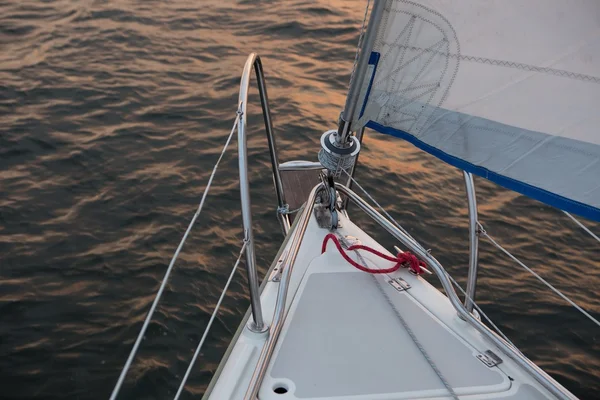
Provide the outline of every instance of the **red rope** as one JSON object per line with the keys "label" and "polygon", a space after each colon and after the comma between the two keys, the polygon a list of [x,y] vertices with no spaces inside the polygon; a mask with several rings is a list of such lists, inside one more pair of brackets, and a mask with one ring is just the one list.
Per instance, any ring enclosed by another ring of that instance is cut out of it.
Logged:
{"label": "red rope", "polygon": [[342,247],[338,239],[335,235],[330,233],[325,236],[322,246],[322,254],[326,251],[327,244],[330,240],[333,241],[339,252],[346,261],[356,268],[362,271],[373,274],[381,274],[394,272],[400,268],[403,264],[408,263],[410,270],[418,275],[422,274],[424,271],[420,268],[426,265],[414,255],[408,252],[400,253],[395,257],[388,256],[370,247],[362,245],[353,245],[347,248],[349,251],[358,250],[363,250],[376,255],[388,261],[397,263],[393,267],[385,269],[375,269],[369,268],[358,263],[348,256]]}

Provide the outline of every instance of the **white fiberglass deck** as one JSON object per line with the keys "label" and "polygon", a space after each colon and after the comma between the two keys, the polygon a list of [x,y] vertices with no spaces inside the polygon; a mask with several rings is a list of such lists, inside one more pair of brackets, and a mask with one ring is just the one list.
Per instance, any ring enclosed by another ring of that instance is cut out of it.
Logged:
{"label": "white fiberglass deck", "polygon": [[[261,400],[324,399],[349,399],[353,400],[451,398],[450,394],[408,333],[396,314],[395,308],[412,330],[435,365],[461,399],[491,399],[538,400],[552,397],[499,350],[489,343],[467,323],[459,319],[446,297],[422,278],[411,275],[404,269],[389,275],[371,275],[360,271],[345,262],[331,242],[325,254],[320,254],[321,244],[328,231],[319,228],[312,216],[292,275],[287,302],[289,311],[259,394]],[[231,352],[207,397],[212,400],[243,399],[259,355],[268,334],[255,334],[244,328],[232,346]],[[388,252],[345,217],[338,234],[355,236],[364,244]],[[265,287],[262,297],[265,317],[270,324],[279,282],[269,281]],[[504,361],[491,369],[475,357],[486,350],[491,350]],[[387,281],[400,276],[412,286],[408,291],[397,291]],[[390,265],[363,251],[363,256],[371,266],[386,268]]]}
{"label": "white fiberglass deck", "polygon": [[[448,394],[443,384],[406,331],[377,285],[381,285],[416,335],[435,364],[458,394],[499,392],[510,388],[509,378],[496,368],[489,368],[476,358],[477,351],[454,335],[414,301],[407,292],[399,292],[382,279],[375,280],[371,276],[348,265],[331,245],[331,251],[313,261],[293,305],[270,370],[260,398],[277,397],[268,395],[270,387],[286,386],[294,398],[310,398],[387,395],[395,394],[395,398],[411,398],[437,396]],[[338,272],[327,272],[345,265],[351,267]]]}

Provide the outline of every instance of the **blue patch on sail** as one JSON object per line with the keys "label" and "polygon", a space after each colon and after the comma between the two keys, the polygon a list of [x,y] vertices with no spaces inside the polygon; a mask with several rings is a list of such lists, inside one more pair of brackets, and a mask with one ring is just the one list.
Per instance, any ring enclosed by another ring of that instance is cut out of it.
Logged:
{"label": "blue patch on sail", "polygon": [[367,89],[367,90],[359,116],[360,119],[362,117],[366,107],[371,91],[376,73],[379,60],[380,60],[380,52],[372,52],[370,56],[368,65],[372,67],[371,75]]}
{"label": "blue patch on sail", "polygon": [[507,177],[483,167],[475,165],[463,159],[454,156],[424,142],[412,135],[404,131],[382,125],[373,121],[369,121],[365,126],[378,132],[403,139],[411,143],[420,149],[433,155],[443,161],[453,166],[471,173],[480,176],[508,189],[540,201],[544,203],[571,213],[576,214],[595,221],[600,221],[600,209],[562,196],[517,180],[512,178]]}

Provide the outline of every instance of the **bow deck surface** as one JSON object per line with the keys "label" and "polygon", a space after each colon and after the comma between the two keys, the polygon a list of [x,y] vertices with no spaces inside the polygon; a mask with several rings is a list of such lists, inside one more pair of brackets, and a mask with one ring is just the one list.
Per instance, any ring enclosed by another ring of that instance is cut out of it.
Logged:
{"label": "bow deck surface", "polygon": [[[282,331],[268,366],[259,394],[260,400],[281,399],[389,399],[452,398],[431,365],[438,369],[460,398],[485,399],[538,400],[552,397],[508,358],[480,335],[467,323],[459,319],[446,297],[421,277],[413,276],[405,268],[388,275],[372,275],[358,270],[345,261],[333,244],[321,255],[321,245],[328,230],[319,228],[312,216],[291,277],[287,302],[288,312]],[[211,399],[242,399],[267,336],[253,333],[244,328],[232,344],[231,350],[207,395]],[[342,217],[339,235],[357,237],[363,244],[387,253],[385,249],[346,218]],[[262,297],[267,323],[272,317],[279,282],[270,280],[265,286]],[[486,366],[476,356],[490,349],[502,359],[502,363],[493,367]],[[369,267],[387,268],[394,264],[365,252],[361,252]],[[399,276],[412,286],[406,291],[398,291],[387,282]],[[398,317],[398,312],[417,338],[419,345],[415,343]],[[353,252],[348,252],[354,260],[361,262]]]}

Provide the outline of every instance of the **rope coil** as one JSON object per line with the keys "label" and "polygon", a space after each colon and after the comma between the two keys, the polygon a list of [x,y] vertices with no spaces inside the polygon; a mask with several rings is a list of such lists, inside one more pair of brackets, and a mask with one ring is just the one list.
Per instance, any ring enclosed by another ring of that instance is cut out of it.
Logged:
{"label": "rope coil", "polygon": [[353,266],[361,271],[373,274],[386,274],[394,272],[404,265],[408,266],[409,270],[415,274],[420,275],[424,273],[424,269],[420,268],[425,266],[424,262],[418,259],[416,256],[409,252],[401,252],[395,257],[388,256],[368,246],[360,245],[352,245],[348,247],[348,251],[364,250],[388,261],[397,263],[392,267],[385,269],[377,269],[367,267],[356,262],[350,258],[341,245],[338,239],[334,234],[331,233],[326,235],[323,241],[321,252],[323,254],[326,250],[327,242],[332,241],[344,259]]}

